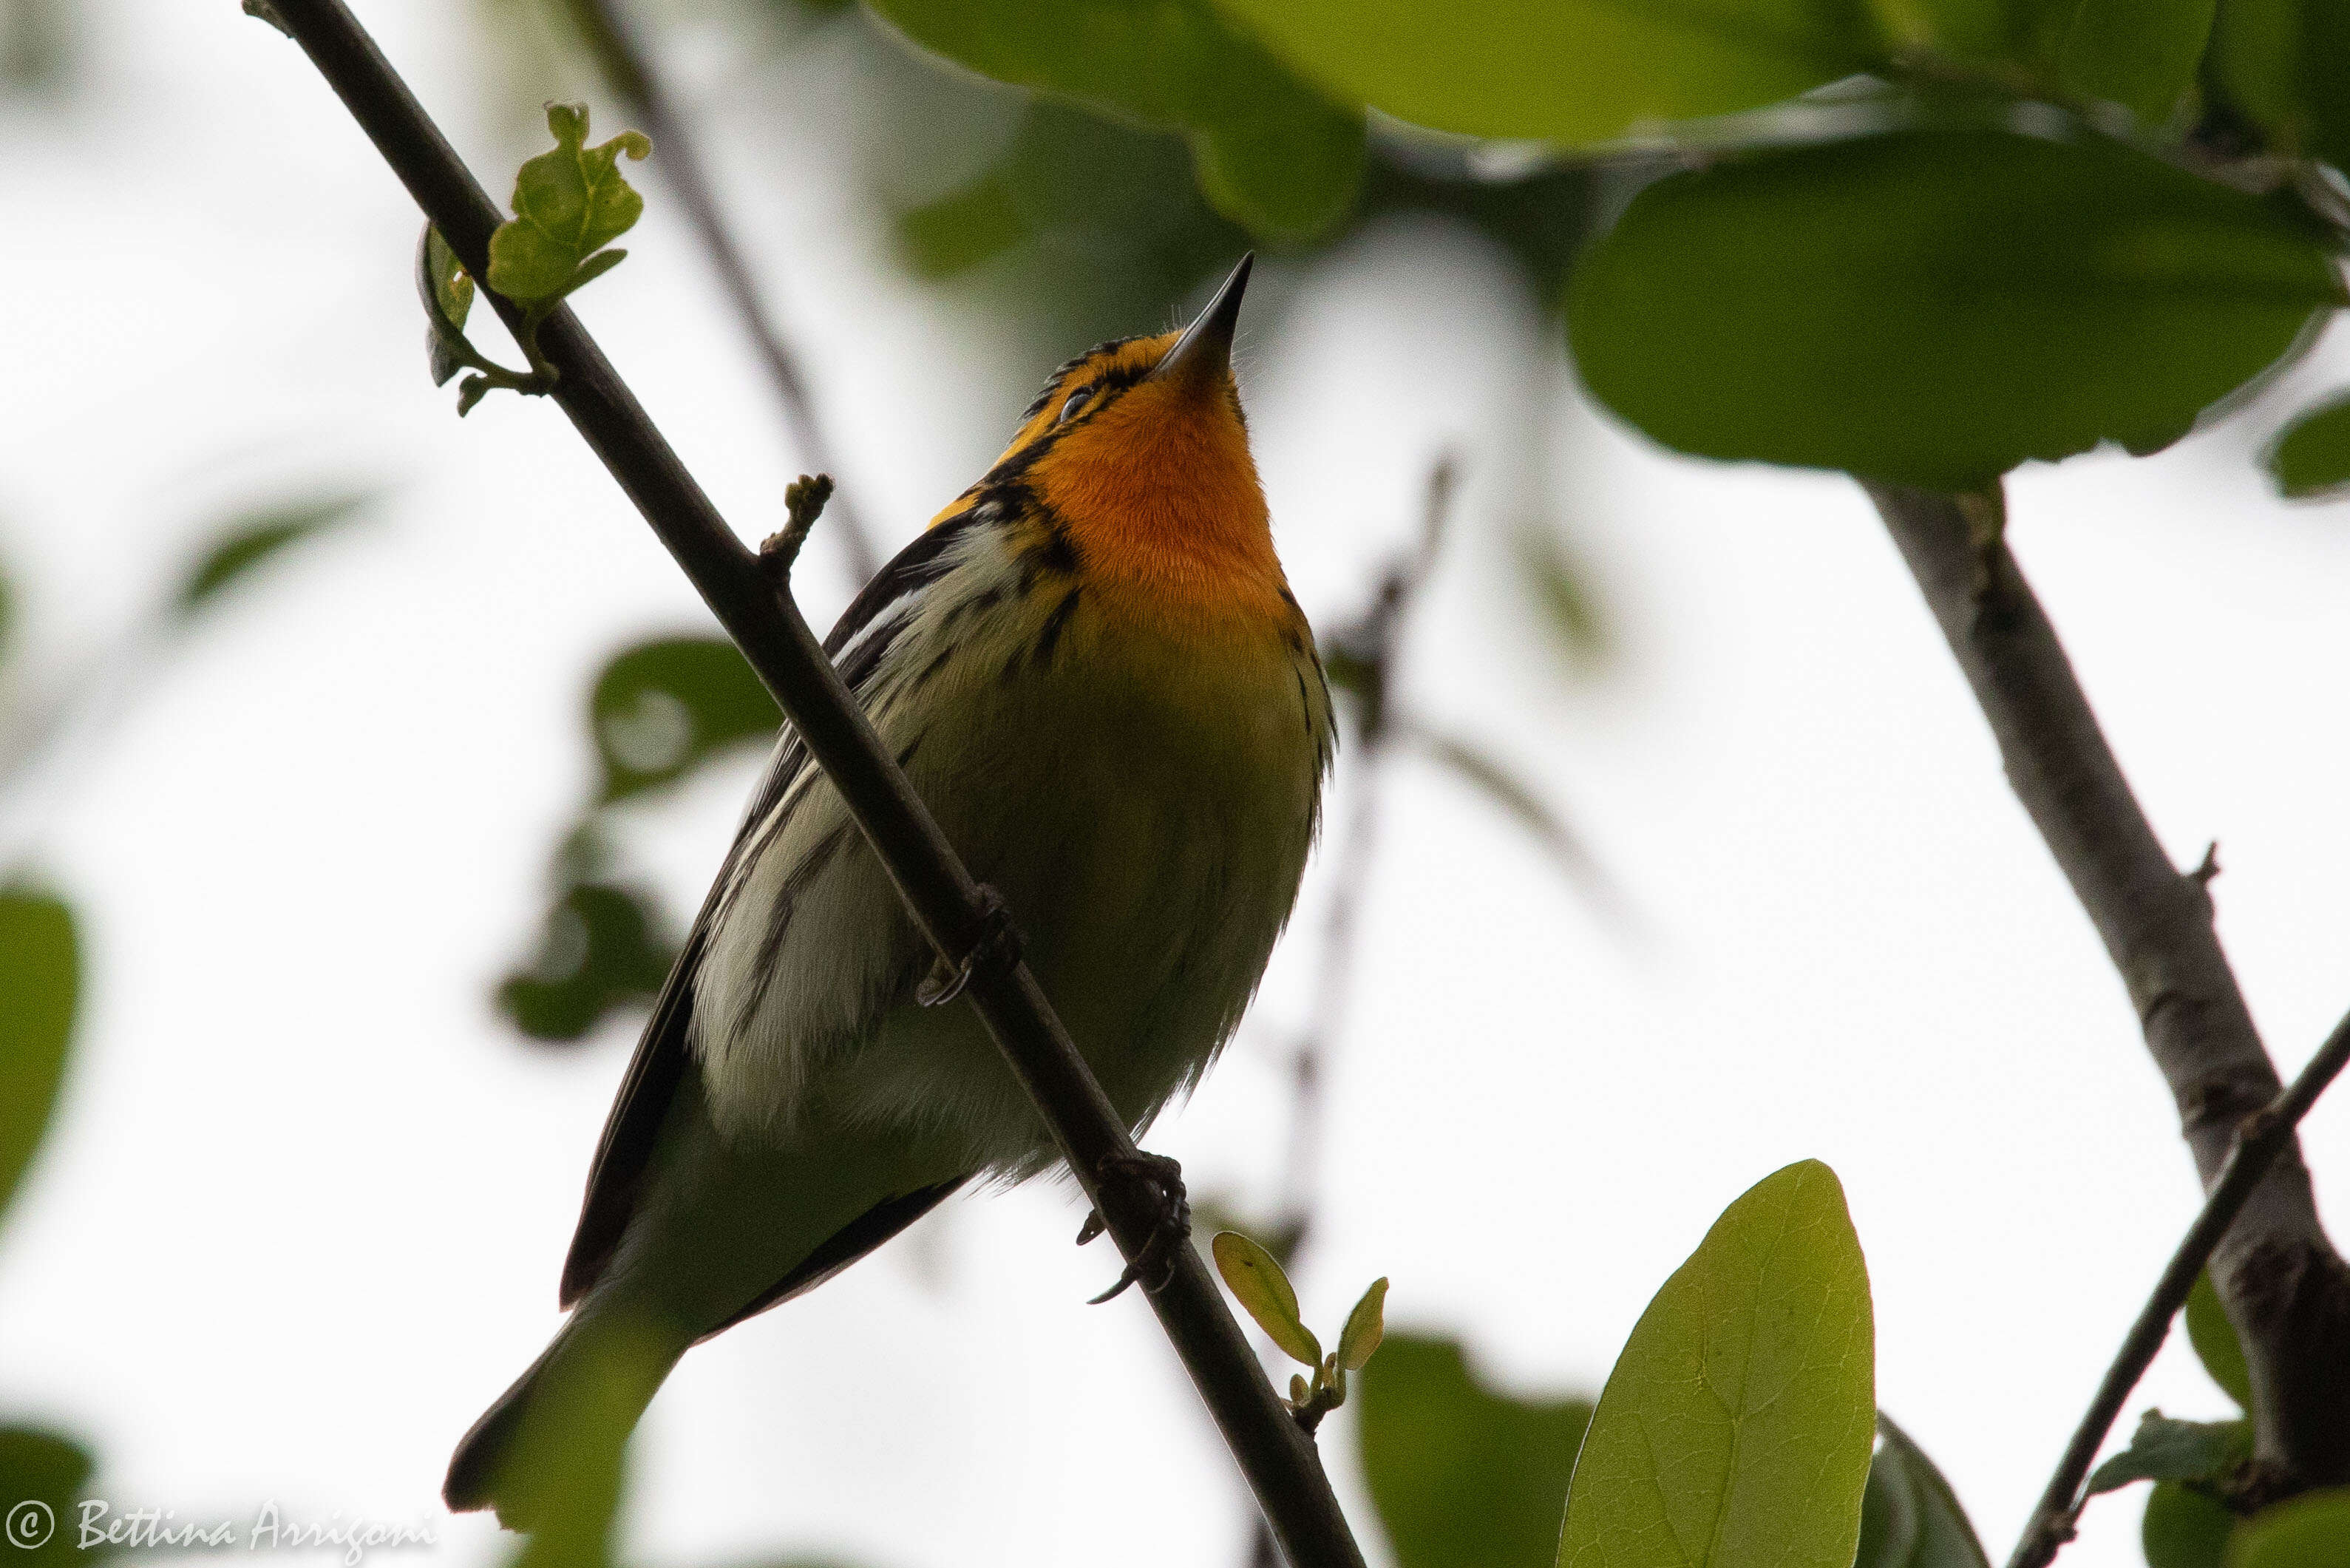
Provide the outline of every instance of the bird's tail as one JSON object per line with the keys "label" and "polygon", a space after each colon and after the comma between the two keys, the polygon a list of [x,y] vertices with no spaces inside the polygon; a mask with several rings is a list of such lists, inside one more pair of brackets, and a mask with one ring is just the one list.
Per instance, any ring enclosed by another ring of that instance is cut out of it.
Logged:
{"label": "bird's tail", "polygon": [[452,1512],[494,1509],[506,1528],[534,1531],[552,1528],[588,1512],[608,1512],[628,1436],[688,1344],[688,1337],[664,1332],[651,1316],[593,1296],[583,1302],[536,1361],[480,1417],[458,1444],[444,1481],[442,1498]]}

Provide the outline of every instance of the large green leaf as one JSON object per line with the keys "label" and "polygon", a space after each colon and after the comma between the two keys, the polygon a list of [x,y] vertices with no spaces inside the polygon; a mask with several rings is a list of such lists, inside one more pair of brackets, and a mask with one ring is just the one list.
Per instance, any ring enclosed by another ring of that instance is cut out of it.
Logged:
{"label": "large green leaf", "polygon": [[1863,1504],[1860,1540],[1855,1568],[1989,1568],[1987,1558],[1970,1521],[1942,1473],[1895,1423],[1880,1415],[1883,1441],[1872,1459]]}
{"label": "large green leaf", "polygon": [[1643,122],[1715,115],[1763,106],[1869,67],[1883,54],[1886,39],[1863,0],[1682,0],[1671,5],[1626,5],[1616,0],[1464,0],[1444,6],[1403,0],[1217,0],[1301,70],[1346,101],[1361,102],[1420,125],[1480,136],[1580,142],[1611,139]]}
{"label": "large green leaf", "polygon": [[2110,440],[2142,453],[2178,439],[2205,408],[2280,359],[2318,310],[2341,302],[2342,288],[2322,239],[2285,211],[2101,140],[2062,142],[1999,132],[1927,130],[1773,151],[1667,179],[1645,191],[1586,259],[1568,292],[1570,335],[1584,379],[1602,400],[1661,443],[1694,454],[1836,469],[1935,488],[1969,489],[2031,458],[2056,460]]}
{"label": "large green leaf", "polygon": [[2294,499],[2313,499],[2331,496],[2350,487],[2350,394],[2341,394],[2301,412],[2279,433],[2265,453],[2265,461],[2282,495]]}
{"label": "large green leaf", "polygon": [[723,638],[682,637],[652,640],[626,649],[609,659],[591,688],[588,721],[603,769],[602,799],[609,803],[674,780],[734,745],[774,738],[782,713],[737,648]]}
{"label": "large green leaf", "polygon": [[2210,55],[2213,74],[2232,103],[2266,129],[2285,151],[2312,155],[2350,171],[2350,7],[2338,0],[2225,0],[2215,21]]}
{"label": "large green leaf", "polygon": [[5,1510],[6,1561],[17,1568],[59,1568],[67,1563],[105,1555],[102,1551],[84,1552],[78,1548],[73,1507],[95,1468],[91,1457],[78,1443],[54,1432],[23,1426],[0,1427],[0,1510]]}
{"label": "large green leaf", "polygon": [[2337,1488],[2302,1495],[2260,1511],[2232,1534],[2227,1559],[2228,1568],[2342,1568],[2350,1562],[2350,1488]]}
{"label": "large green leaf", "polygon": [[272,505],[222,521],[204,554],[189,569],[172,600],[174,609],[184,616],[208,607],[233,585],[289,548],[351,517],[372,499],[368,493],[354,492],[307,501]]}
{"label": "large green leaf", "polygon": [[1363,117],[1323,97],[1204,0],[1155,0],[1143,5],[1112,0],[1021,0],[1015,4],[973,5],[964,0],[871,0],[874,8],[917,43],[996,79],[1085,100],[1150,124],[1180,128],[1191,133],[1200,188],[1221,213],[1269,239],[1302,241],[1327,229],[1347,212],[1364,169]]}
{"label": "large green leaf", "polygon": [[0,888],[0,1212],[5,1212],[49,1123],[62,1080],[79,991],[80,960],[72,915],[60,899],[26,888]]}
{"label": "large green leaf", "polygon": [[1358,1381],[1360,1450],[1366,1482],[1399,1568],[1544,1568],[1554,1553],[1570,1473],[1593,1407],[1586,1400],[1523,1400],[1496,1392],[1473,1378],[1460,1343],[1448,1339],[1390,1332]]}
{"label": "large green leaf", "polygon": [[1874,1431],[1873,1318],[1866,1268],[1836,1177],[1823,1163],[1804,1160],[1766,1178],[1724,1211],[1690,1259],[1666,1282],[1635,1327],[1605,1387],[1575,1469],[1557,1558],[1558,1568],[1849,1568],[1855,1558]]}

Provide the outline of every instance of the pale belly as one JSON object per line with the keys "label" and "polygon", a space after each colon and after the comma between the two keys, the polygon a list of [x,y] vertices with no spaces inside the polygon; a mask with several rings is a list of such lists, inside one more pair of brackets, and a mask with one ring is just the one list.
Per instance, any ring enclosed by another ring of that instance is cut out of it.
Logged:
{"label": "pale belly", "polygon": [[[908,772],[973,872],[1006,899],[1033,971],[1121,1116],[1139,1128],[1197,1079],[1239,1020],[1290,909],[1310,843],[1320,771],[1320,712],[1287,649],[1178,674],[1161,663],[1182,649],[1136,648],[1128,639],[1109,665],[1081,642],[1050,671],[1005,681],[988,665],[910,715],[905,707],[879,716],[892,749],[913,748]],[[789,1142],[795,1118],[898,1128],[933,1149],[940,1165],[1025,1176],[1051,1158],[1045,1130],[969,1005],[923,1008],[903,1000],[930,961],[861,840],[792,896],[842,917],[773,955],[779,968],[711,1095],[719,1124]],[[822,843],[841,809],[826,786],[793,826],[802,846]],[[738,959],[727,978],[738,992],[748,980]],[[874,996],[858,1020],[858,992]]]}

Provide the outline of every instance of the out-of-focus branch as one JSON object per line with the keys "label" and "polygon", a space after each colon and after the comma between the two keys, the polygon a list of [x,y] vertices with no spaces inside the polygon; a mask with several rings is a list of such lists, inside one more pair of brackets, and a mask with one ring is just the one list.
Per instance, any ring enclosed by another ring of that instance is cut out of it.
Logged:
{"label": "out-of-focus branch", "polygon": [[[727,228],[691,132],[677,111],[665,84],[621,10],[621,0],[564,0],[608,85],[634,111],[660,153],[653,167],[671,186],[704,245],[745,335],[771,381],[804,466],[814,471],[840,472],[829,449],[803,370],[765,304],[744,259]],[[827,512],[841,537],[853,587],[869,579],[882,563],[875,542],[845,496],[835,498]]]}
{"label": "out-of-focus branch", "polygon": [[[1130,1137],[1027,969],[1003,940],[1002,908],[976,885],[844,685],[788,594],[732,532],[573,313],[559,306],[538,327],[538,347],[558,374],[550,394],[621,485],[764,681],[858,824],[931,946],[967,977],[967,994],[1052,1132],[1069,1166],[1130,1264],[1144,1261],[1165,1217],[1164,1189],[1133,1173],[1143,1168]],[[1146,1282],[1145,1293],[1294,1568],[1362,1568],[1363,1562],[1313,1446],[1280,1402],[1197,1252],[1177,1247],[1164,1280]],[[487,279],[489,242],[501,214],[341,0],[273,0],[275,10],[473,277]],[[484,286],[500,317],[519,332],[522,311]]]}
{"label": "out-of-focus branch", "polygon": [[[1919,586],[1997,738],[2010,781],[2101,936],[2138,1014],[2147,1044],[2173,1094],[2207,1194],[2218,1187],[2243,1119],[2276,1101],[2282,1088],[2215,935],[2207,866],[2182,875],[2164,853],[2106,742],[2053,628],[2003,541],[2003,503],[1997,493],[1963,498],[1874,483],[1866,486]],[[2272,1496],[2350,1480],[2350,1272],[2323,1231],[2299,1147],[2290,1137],[2211,1255],[2213,1284],[2245,1348],[2253,1393],[2258,1490]]]}
{"label": "out-of-focus branch", "polygon": [[2247,1200],[2280,1156],[2293,1144],[2296,1126],[2350,1060],[2350,1017],[2344,1019],[2293,1084],[2274,1103],[2241,1124],[2229,1156],[2199,1216],[2186,1233],[2117,1354],[2010,1559],[2009,1568],[2043,1568],[2074,1533],[2085,1479],[2121,1408],[2161,1347],[2201,1272]]}
{"label": "out-of-focus branch", "polygon": [[1435,462],[1427,482],[1421,529],[1416,544],[1389,565],[1366,613],[1330,637],[1324,651],[1336,682],[1357,698],[1356,781],[1347,831],[1336,855],[1311,1012],[1294,1057],[1292,1108],[1278,1254],[1286,1262],[1310,1234],[1315,1209],[1324,1122],[1324,1080],[1329,1049],[1344,1025],[1352,980],[1358,919],[1378,838],[1384,764],[1400,733],[1391,703],[1392,686],[1407,615],[1432,569],[1447,520],[1457,475],[1456,462],[1448,454]]}

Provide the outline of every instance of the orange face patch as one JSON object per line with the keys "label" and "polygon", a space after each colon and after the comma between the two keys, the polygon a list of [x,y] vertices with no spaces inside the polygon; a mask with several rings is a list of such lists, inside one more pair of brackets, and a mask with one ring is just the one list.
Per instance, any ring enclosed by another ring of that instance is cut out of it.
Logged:
{"label": "orange face patch", "polygon": [[[1175,345],[1176,333],[1107,348],[1067,369],[1005,455],[1007,462],[1044,442],[1022,475],[1038,501],[1065,524],[1090,577],[1108,587],[1128,585],[1159,601],[1159,608],[1278,614],[1283,577],[1271,541],[1268,511],[1250,450],[1236,389],[1220,362],[1211,373],[1151,379],[1147,372]],[[1063,408],[1087,388],[1077,412],[1064,421]]]}

